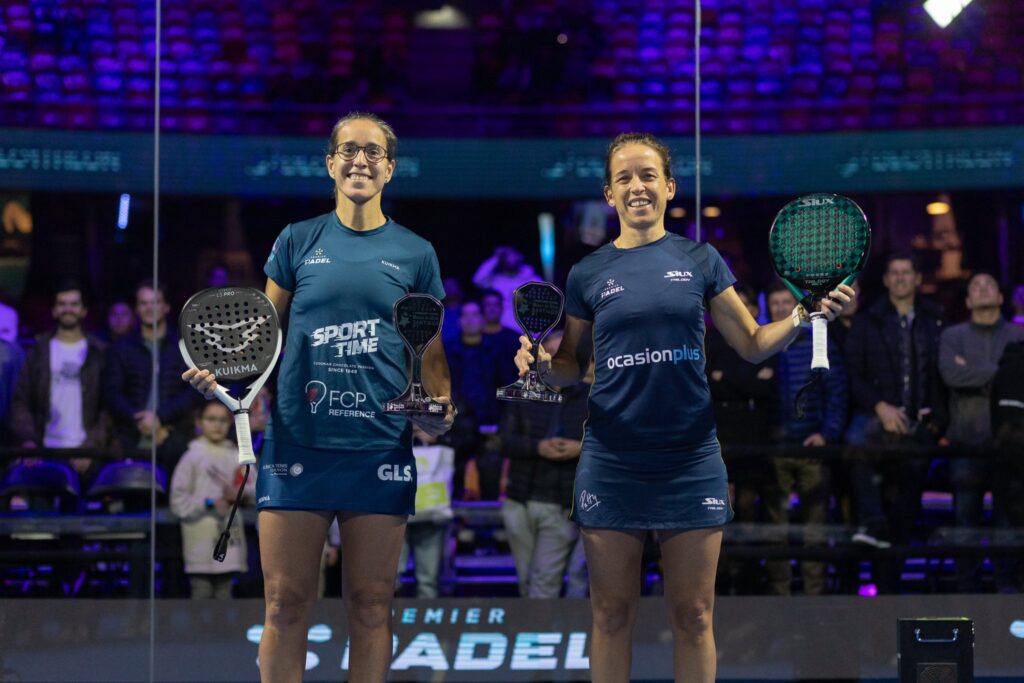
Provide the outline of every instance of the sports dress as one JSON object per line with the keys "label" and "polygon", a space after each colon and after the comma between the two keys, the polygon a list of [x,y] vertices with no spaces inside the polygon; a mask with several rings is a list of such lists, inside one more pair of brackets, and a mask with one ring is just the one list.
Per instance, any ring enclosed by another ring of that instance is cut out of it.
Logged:
{"label": "sports dress", "polygon": [[736,282],[731,272],[715,248],[670,233],[653,243],[630,249],[619,249],[609,242],[575,265],[568,276],[566,313],[593,323],[596,375],[589,401],[589,415],[575,481],[572,517],[581,527],[628,529],[684,529],[720,526],[732,518],[725,468],[715,429],[710,393],[705,375],[704,318],[707,302]]}
{"label": "sports dress", "polygon": [[364,232],[345,227],[333,212],[286,227],[277,239],[264,269],[266,276],[293,294],[287,322],[287,335],[273,407],[260,460],[257,493],[257,508],[332,510],[388,514],[413,514],[416,482],[410,423],[404,415],[383,413],[383,405],[407,388],[406,349],[393,324],[393,304],[411,291],[444,297],[436,254],[430,243],[390,219],[381,227]]}

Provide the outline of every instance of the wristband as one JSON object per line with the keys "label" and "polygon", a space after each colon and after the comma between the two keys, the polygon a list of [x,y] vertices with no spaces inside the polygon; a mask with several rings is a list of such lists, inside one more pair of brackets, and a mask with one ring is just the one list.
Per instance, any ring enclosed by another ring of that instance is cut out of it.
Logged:
{"label": "wristband", "polygon": [[215,507],[215,503],[214,499],[210,498],[206,498],[205,501],[205,506],[206,510],[213,510]]}
{"label": "wristband", "polygon": [[807,328],[811,326],[810,319],[805,308],[800,304],[794,307],[791,318],[794,328],[801,327]]}

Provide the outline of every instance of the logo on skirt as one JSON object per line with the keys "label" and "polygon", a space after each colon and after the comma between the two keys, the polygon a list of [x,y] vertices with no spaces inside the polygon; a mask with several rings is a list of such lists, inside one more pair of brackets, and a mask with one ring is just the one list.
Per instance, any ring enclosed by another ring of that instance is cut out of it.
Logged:
{"label": "logo on skirt", "polygon": [[719,511],[724,510],[725,504],[725,500],[713,497],[705,497],[701,504],[710,511]]}
{"label": "logo on skirt", "polygon": [[583,512],[588,512],[596,507],[600,504],[600,500],[596,495],[584,490],[580,492],[579,501],[579,506]]}

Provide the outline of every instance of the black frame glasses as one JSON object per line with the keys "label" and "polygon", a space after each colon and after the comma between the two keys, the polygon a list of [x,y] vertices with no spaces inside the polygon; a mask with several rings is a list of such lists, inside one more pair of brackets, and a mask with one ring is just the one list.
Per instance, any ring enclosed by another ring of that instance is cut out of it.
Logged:
{"label": "black frame glasses", "polygon": [[375,143],[371,143],[361,146],[351,142],[347,142],[338,145],[332,152],[346,161],[352,161],[362,151],[367,161],[371,163],[378,163],[383,160],[389,158],[387,149]]}

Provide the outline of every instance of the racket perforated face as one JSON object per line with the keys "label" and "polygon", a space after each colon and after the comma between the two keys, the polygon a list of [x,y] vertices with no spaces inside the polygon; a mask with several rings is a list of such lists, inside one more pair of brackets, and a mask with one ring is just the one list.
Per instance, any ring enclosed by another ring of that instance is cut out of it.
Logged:
{"label": "racket perforated face", "polygon": [[393,315],[396,329],[416,356],[421,356],[428,345],[439,335],[443,322],[444,307],[439,300],[429,294],[413,293],[403,297],[394,304]]}
{"label": "racket perforated face", "polygon": [[870,250],[871,229],[862,209],[852,200],[836,194],[813,194],[798,198],[784,206],[777,215],[770,232],[770,253],[775,270],[780,276],[794,285],[810,292],[812,297],[821,298],[847,278],[861,271]]}
{"label": "racket perforated face", "polygon": [[206,289],[197,293],[186,302],[179,318],[179,332],[190,359],[197,369],[210,371],[217,377],[227,381],[244,381],[259,376],[275,362],[280,326],[276,310],[268,297],[255,288],[226,287]]}
{"label": "racket perforated face", "polygon": [[564,296],[560,290],[552,284],[539,282],[529,282],[516,289],[513,296],[514,310],[514,316],[521,327],[534,342],[545,337],[561,318],[564,306]]}

